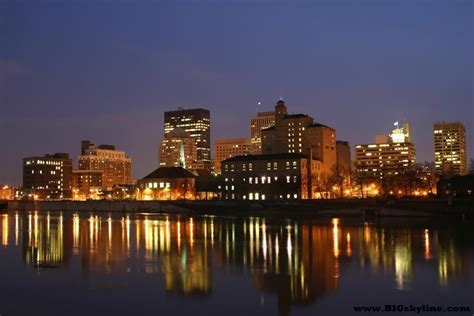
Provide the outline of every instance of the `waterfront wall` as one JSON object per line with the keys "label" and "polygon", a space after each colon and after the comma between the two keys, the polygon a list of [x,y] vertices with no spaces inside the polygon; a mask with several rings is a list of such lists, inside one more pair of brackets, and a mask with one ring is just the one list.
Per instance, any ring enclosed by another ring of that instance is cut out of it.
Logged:
{"label": "waterfront wall", "polygon": [[366,199],[325,199],[319,200],[271,201],[210,200],[190,201],[63,201],[8,201],[7,209],[21,211],[42,210],[46,211],[97,212],[147,212],[164,213],[224,215],[229,216],[237,215],[260,216],[278,215],[283,216],[295,215],[310,216],[363,216],[367,214],[375,214],[379,216],[405,216],[409,217],[416,216],[466,216],[471,217],[474,213],[474,200],[422,199],[400,199],[388,200]]}

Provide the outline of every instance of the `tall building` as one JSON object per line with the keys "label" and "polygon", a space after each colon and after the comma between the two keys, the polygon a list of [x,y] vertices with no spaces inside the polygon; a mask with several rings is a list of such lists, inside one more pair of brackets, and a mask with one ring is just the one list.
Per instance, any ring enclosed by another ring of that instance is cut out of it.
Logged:
{"label": "tall building", "polygon": [[29,157],[23,159],[23,193],[37,199],[49,199],[72,198],[72,161],[67,153],[57,153],[50,155]]}
{"label": "tall building", "polygon": [[223,160],[236,156],[241,156],[250,154],[252,150],[252,146],[249,138],[231,138],[225,139],[216,140],[214,144],[214,172],[221,174],[221,169],[220,165]]}
{"label": "tall building", "polygon": [[81,152],[83,154],[78,157],[78,169],[81,170],[100,171],[102,174],[102,186],[110,190],[114,185],[129,184],[134,184],[131,175],[131,158],[127,157],[124,151],[115,149],[115,146],[111,145],[104,145],[96,146],[88,141],[82,141]]}
{"label": "tall building", "polygon": [[258,112],[256,116],[252,117],[250,122],[251,130],[251,134],[252,154],[262,154],[261,141],[261,130],[271,127],[275,124],[275,111],[267,111],[265,112]]}
{"label": "tall building", "polygon": [[210,156],[210,114],[209,110],[200,108],[192,109],[184,109],[180,108],[175,111],[168,111],[164,113],[164,134],[165,136],[176,128],[182,128],[195,140],[197,149],[197,162],[203,165],[206,169],[210,169],[211,165]]}
{"label": "tall building", "polygon": [[464,175],[467,173],[466,142],[466,133],[464,125],[459,122],[438,122],[433,125],[434,144],[435,166],[436,173],[440,175],[446,172],[448,168],[454,175]]}
{"label": "tall building", "polygon": [[355,147],[355,154],[357,174],[360,179],[374,180],[375,181],[382,180],[388,177],[397,175],[415,165],[416,161],[416,152],[415,145],[410,142],[411,138],[409,124],[405,123],[402,128],[395,129],[387,135],[377,135],[375,138],[375,144],[360,144]]}
{"label": "tall building", "polygon": [[159,167],[182,167],[188,169],[194,169],[200,167],[197,160],[197,148],[195,139],[190,136],[183,128],[177,128],[164,135],[164,139],[160,142],[159,157]]}
{"label": "tall building", "polygon": [[261,131],[262,135],[262,154],[289,153],[299,153],[321,162],[321,168],[320,172],[328,175],[332,173],[333,169],[337,162],[336,147],[336,132],[333,128],[314,122],[313,118],[307,115],[301,114],[288,114],[286,105],[283,100],[279,100],[275,107],[275,125]]}

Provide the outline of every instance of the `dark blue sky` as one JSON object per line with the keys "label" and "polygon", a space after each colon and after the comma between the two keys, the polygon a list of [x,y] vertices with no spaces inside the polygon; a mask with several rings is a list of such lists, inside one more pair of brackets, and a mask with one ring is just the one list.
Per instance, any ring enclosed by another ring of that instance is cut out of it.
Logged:
{"label": "dark blue sky", "polygon": [[468,156],[474,155],[474,48],[474,1],[447,0],[277,1],[85,1],[1,1],[0,5],[0,131],[0,182],[21,183],[21,157],[52,152],[70,152],[76,163],[81,139],[89,139],[96,143],[110,143],[126,150],[133,160],[133,176],[142,177],[156,167],[158,146],[162,133],[163,111],[179,107],[204,107],[211,110],[212,138],[245,136],[249,134],[249,119],[256,112],[258,100],[264,104],[257,110],[271,109],[281,95],[286,101],[290,112],[310,114],[318,121],[336,128],[338,139],[349,140],[351,145],[372,142],[375,135],[388,132],[397,120],[411,122],[419,161],[433,160],[432,123],[438,120],[461,120],[468,130]]}

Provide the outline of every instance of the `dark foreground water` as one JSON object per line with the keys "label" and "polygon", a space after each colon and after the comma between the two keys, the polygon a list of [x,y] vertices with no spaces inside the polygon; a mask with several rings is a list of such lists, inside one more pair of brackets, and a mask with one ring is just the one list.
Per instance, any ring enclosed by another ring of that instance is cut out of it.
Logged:
{"label": "dark foreground water", "polygon": [[[392,304],[440,306],[444,308],[471,307],[471,312],[424,313],[424,315],[474,315],[474,229],[472,224],[459,221],[432,222],[426,219],[365,222],[361,219],[295,219],[196,217],[143,214],[117,215],[80,213],[76,214],[39,212],[23,213],[10,212],[0,216],[0,316],[19,315],[317,315],[362,315],[367,313],[354,312],[354,307]],[[370,313],[370,315],[415,315],[408,313]]]}

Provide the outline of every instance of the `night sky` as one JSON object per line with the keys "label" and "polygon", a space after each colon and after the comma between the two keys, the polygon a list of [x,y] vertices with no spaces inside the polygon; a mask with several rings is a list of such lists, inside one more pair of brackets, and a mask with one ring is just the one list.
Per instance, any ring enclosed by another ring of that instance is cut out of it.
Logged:
{"label": "night sky", "polygon": [[373,142],[374,136],[391,130],[395,121],[411,123],[419,161],[433,160],[432,124],[438,120],[461,120],[468,130],[468,157],[474,156],[474,48],[474,1],[445,0],[314,1],[161,1],[67,0],[49,1],[0,1],[0,183],[21,184],[23,157],[56,152],[70,152],[76,166],[82,138],[98,143],[114,144],[133,158],[133,177],[141,178],[157,167],[158,146],[163,134],[163,111],[181,108],[205,107],[211,111],[212,139],[249,136],[249,119],[257,111],[271,110],[280,96],[286,101],[290,112],[309,114],[319,122],[336,128],[338,139],[350,141],[351,145]]}

